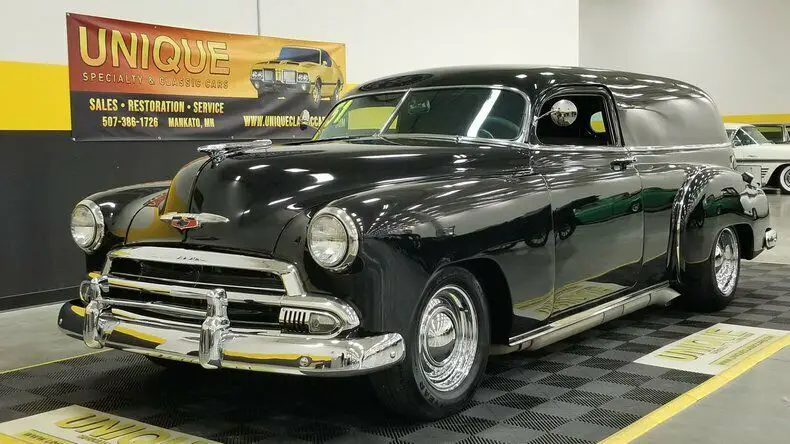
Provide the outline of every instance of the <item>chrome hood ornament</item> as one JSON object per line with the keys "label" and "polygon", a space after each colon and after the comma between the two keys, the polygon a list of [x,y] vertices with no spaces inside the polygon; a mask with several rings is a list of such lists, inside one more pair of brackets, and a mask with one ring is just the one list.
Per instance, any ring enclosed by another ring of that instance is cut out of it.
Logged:
{"label": "chrome hood ornament", "polygon": [[216,167],[220,163],[227,158],[228,155],[241,152],[248,152],[254,150],[266,150],[272,145],[272,141],[269,139],[260,139],[260,140],[241,142],[232,142],[206,145],[198,148],[198,152],[206,154],[210,157],[213,167]]}
{"label": "chrome hood ornament", "polygon": [[179,213],[172,212],[164,214],[160,218],[160,220],[169,221],[171,227],[183,232],[189,229],[199,229],[203,224],[212,223],[225,223],[229,222],[229,219],[223,216],[209,213]]}

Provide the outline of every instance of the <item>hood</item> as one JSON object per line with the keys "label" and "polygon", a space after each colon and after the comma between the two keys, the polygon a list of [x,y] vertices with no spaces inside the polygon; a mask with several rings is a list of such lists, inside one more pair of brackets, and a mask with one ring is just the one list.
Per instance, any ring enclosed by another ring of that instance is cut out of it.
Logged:
{"label": "hood", "polygon": [[285,68],[291,68],[300,66],[305,65],[317,65],[313,62],[301,62],[286,60],[282,60],[276,59],[257,63],[253,65],[252,69],[261,69],[265,67],[272,68],[278,68],[276,67]]}
{"label": "hood", "polygon": [[[173,183],[184,189],[169,191],[184,197],[188,177],[193,177],[187,203],[180,199],[179,209],[168,199],[166,211],[215,214],[227,218],[229,222],[206,224],[183,235],[181,242],[196,246],[210,246],[223,249],[250,250],[261,253],[273,252],[279,236],[289,221],[301,214],[310,215],[315,210],[339,198],[378,187],[432,180],[452,175],[465,176],[483,174],[489,167],[501,171],[509,163],[514,166],[523,165],[524,157],[518,149],[432,141],[402,140],[367,139],[363,140],[274,146],[264,151],[230,156],[216,165],[205,161],[199,169],[191,165],[180,171]],[[168,227],[164,241],[172,241],[175,229]]]}

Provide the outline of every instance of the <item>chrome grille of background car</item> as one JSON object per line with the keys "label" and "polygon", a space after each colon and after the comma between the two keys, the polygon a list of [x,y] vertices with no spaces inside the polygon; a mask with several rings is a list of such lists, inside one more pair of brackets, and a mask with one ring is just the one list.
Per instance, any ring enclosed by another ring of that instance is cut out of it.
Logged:
{"label": "chrome grille of background car", "polygon": [[296,83],[296,71],[292,70],[284,70],[282,76],[283,83],[289,84],[293,84]]}

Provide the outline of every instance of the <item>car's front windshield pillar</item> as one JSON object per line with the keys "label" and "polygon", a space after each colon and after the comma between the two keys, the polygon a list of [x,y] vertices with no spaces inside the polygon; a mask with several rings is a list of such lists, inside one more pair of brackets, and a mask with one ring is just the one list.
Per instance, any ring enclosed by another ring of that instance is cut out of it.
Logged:
{"label": "car's front windshield pillar", "polygon": [[395,107],[390,115],[385,121],[381,128],[373,136],[380,136],[391,124],[405,100],[411,91],[412,90],[407,90],[400,99],[398,103]]}

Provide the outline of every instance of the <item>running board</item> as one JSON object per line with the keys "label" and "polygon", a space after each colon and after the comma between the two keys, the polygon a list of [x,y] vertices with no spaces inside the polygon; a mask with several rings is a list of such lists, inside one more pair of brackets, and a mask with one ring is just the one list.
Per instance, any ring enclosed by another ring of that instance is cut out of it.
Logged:
{"label": "running board", "polygon": [[512,338],[510,338],[509,345],[493,345],[490,354],[504,354],[524,350],[536,350],[576,334],[651,305],[660,305],[664,306],[680,295],[665,283],[631,294],[615,299],[604,304],[593,307],[587,310],[555,321],[547,325]]}

